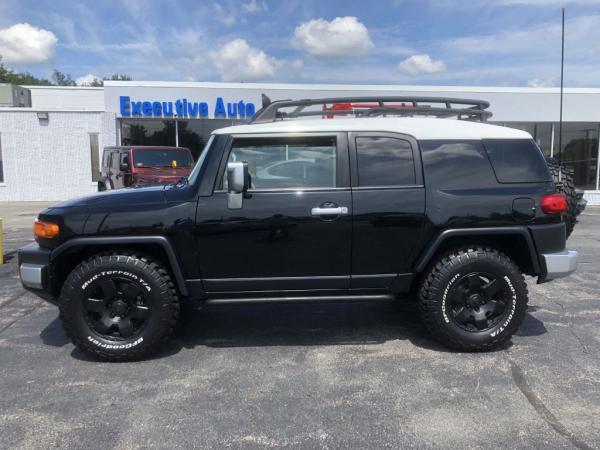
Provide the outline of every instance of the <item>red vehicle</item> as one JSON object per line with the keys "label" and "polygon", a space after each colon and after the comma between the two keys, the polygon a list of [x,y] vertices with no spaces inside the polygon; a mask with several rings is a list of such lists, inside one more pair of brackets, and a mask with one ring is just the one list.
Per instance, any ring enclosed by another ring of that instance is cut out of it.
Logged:
{"label": "red vehicle", "polygon": [[101,178],[98,182],[98,190],[102,191],[139,185],[158,184],[177,181],[182,178],[188,176],[194,165],[193,157],[189,149],[181,147],[153,146],[117,146],[115,147],[105,147],[102,160]]}

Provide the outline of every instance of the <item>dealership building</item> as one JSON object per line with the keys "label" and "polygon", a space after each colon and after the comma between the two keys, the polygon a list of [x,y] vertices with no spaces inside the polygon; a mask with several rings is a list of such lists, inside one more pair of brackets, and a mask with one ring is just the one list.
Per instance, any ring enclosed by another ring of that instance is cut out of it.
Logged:
{"label": "dealership building", "polygon": [[[261,105],[261,93],[274,100],[350,96],[412,96],[451,97],[488,100],[493,117],[488,122],[529,131],[546,155],[559,156],[559,126],[560,94],[558,88],[364,85],[336,85],[107,81],[104,87],[11,86],[0,84],[0,201],[56,201],[94,192],[97,188],[102,149],[107,146],[122,145],[163,145],[189,147],[196,158],[213,130],[246,121]],[[600,119],[600,89],[584,88],[566,88],[564,95],[561,159],[574,167],[576,185],[585,191],[585,196],[591,204],[600,204],[599,167],[598,162]]]}

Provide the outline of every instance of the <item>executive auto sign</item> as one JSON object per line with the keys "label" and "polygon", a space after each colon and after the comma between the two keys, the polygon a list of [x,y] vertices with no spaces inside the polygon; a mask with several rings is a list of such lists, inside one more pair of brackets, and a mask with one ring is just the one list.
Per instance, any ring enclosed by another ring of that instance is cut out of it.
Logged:
{"label": "executive auto sign", "polygon": [[213,105],[207,102],[197,101],[190,101],[186,98],[180,98],[173,101],[161,101],[133,100],[128,96],[119,96],[120,115],[123,117],[135,117],[162,118],[166,117],[193,118],[233,118],[242,119],[252,117],[256,111],[254,103],[241,101],[236,102],[225,102],[222,97],[217,97]]}

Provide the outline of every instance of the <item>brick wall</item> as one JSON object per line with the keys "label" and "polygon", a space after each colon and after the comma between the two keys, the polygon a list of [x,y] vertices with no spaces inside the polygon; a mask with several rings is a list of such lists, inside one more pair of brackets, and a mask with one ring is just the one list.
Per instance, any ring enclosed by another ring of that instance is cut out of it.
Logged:
{"label": "brick wall", "polygon": [[57,201],[79,196],[96,191],[96,185],[92,182],[89,133],[99,133],[99,152],[105,145],[114,145],[116,141],[116,122],[114,114],[95,112],[48,112],[49,120],[39,120],[35,111],[0,111],[0,138],[4,171],[4,182],[0,186],[0,201]]}

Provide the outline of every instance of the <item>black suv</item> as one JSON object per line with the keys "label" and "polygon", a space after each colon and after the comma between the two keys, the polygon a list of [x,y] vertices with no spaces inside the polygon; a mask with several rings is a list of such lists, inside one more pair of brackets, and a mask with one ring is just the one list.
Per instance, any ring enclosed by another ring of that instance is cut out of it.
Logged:
{"label": "black suv", "polygon": [[488,350],[511,338],[526,313],[528,297],[524,274],[537,277],[539,283],[570,274],[576,269],[577,252],[566,250],[564,213],[568,207],[564,194],[557,193],[542,154],[527,132],[480,123],[490,116],[487,102],[439,98],[357,98],[265,102],[250,124],[215,130],[188,179],[165,185],[105,192],[69,201],[41,211],[34,226],[37,242],[19,250],[20,276],[25,287],[58,306],[66,332],[78,347],[105,360],[126,360],[148,355],[169,337],[178,319],[181,300],[191,300],[205,304],[256,303],[274,301],[332,301],[352,299],[418,298],[424,323],[436,339],[452,348],[465,351]]}

